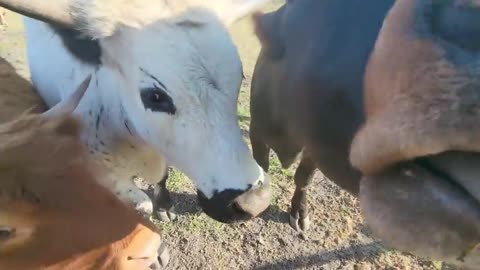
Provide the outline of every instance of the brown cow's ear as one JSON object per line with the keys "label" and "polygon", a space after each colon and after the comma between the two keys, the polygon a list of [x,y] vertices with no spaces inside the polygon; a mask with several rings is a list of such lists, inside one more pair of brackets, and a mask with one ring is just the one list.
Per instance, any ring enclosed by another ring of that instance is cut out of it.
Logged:
{"label": "brown cow's ear", "polygon": [[279,18],[281,15],[280,11],[269,13],[262,13],[258,12],[253,15],[253,19],[255,28],[255,33],[259,39],[265,52],[273,59],[279,59],[283,57],[284,51],[284,43],[281,37],[280,28],[280,22]]}

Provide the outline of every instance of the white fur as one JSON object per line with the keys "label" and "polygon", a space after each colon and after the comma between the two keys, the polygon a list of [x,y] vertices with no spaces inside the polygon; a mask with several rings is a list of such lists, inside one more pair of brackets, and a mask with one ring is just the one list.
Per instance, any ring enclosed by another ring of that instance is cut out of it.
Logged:
{"label": "white fur", "polygon": [[[193,180],[198,188],[209,198],[217,191],[228,189],[246,190],[249,186],[264,180],[262,170],[253,159],[248,148],[243,140],[237,123],[236,104],[241,81],[241,65],[238,53],[225,27],[214,14],[200,10],[191,10],[179,17],[159,21],[141,29],[121,28],[112,36],[101,40],[103,56],[101,68],[96,71],[90,66],[82,64],[69,54],[58,37],[44,24],[26,17],[27,48],[32,80],[39,92],[50,106],[67,97],[75,86],[90,73],[94,73],[89,89],[76,111],[83,119],[87,126],[84,137],[94,157],[111,169],[114,181],[110,183],[104,183],[125,201],[133,201],[137,206],[149,200],[144,193],[135,188],[131,180],[132,176],[140,176],[154,183],[160,180],[166,167],[163,157]],[[140,67],[157,77],[166,87],[177,108],[175,115],[145,110],[140,98],[140,88],[154,86],[154,80],[140,71]],[[202,22],[202,27],[188,27],[177,24],[183,20],[192,20]],[[102,107],[103,113],[97,129],[97,119]],[[212,86],[210,79],[214,80],[217,88]],[[133,135],[125,128],[126,122]]]}

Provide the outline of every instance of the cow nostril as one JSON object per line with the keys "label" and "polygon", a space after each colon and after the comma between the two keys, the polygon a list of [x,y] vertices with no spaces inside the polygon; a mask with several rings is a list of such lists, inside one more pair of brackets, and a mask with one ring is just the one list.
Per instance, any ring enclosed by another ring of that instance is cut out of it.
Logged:
{"label": "cow nostril", "polygon": [[257,180],[254,185],[255,189],[268,188],[270,181],[268,173],[263,172],[261,176]]}

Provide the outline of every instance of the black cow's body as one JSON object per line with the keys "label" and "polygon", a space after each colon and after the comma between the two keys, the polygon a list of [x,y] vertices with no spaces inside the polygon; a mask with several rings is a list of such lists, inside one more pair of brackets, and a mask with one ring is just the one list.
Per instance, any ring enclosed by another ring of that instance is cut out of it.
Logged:
{"label": "black cow's body", "polygon": [[251,113],[252,119],[250,133],[255,158],[264,169],[268,171],[268,152],[269,146],[276,152],[284,167],[290,166],[297,154],[304,148],[302,161],[296,172],[295,181],[297,188],[292,203],[292,226],[304,229],[308,226],[308,217],[306,203],[306,189],[315,168],[319,168],[325,175],[353,194],[358,194],[360,176],[359,172],[353,169],[349,162],[348,155],[351,141],[363,118],[362,90],[362,81],[365,67],[386,13],[394,1],[377,0],[365,2],[360,0],[306,0],[291,2],[275,12],[257,18],[257,33],[262,41],[263,47],[256,66],[252,84],[251,103]]}

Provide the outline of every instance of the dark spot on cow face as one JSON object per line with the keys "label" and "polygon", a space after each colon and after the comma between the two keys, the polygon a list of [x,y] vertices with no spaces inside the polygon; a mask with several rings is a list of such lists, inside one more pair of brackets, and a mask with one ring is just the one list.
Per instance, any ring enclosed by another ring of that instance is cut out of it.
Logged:
{"label": "dark spot on cow face", "polygon": [[99,66],[101,63],[101,48],[99,44],[99,41],[83,35],[78,31],[61,27],[51,24],[50,25],[54,32],[59,35],[66,49],[76,58],[83,63],[95,66]]}
{"label": "dark spot on cow face", "polygon": [[154,87],[142,89],[140,93],[142,102],[143,102],[145,109],[149,109],[154,112],[162,112],[167,113],[171,115],[175,114],[176,108],[171,97],[163,90],[159,87],[156,86]]}
{"label": "dark spot on cow face", "polygon": [[104,106],[101,106],[100,110],[97,116],[95,125],[97,132],[99,129],[100,123],[103,113],[105,109],[104,110]]}
{"label": "dark spot on cow face", "polygon": [[176,23],[177,27],[178,26],[186,28],[199,28],[205,25],[204,24],[204,23],[197,21],[189,20],[186,20]]}
{"label": "dark spot on cow face", "polygon": [[133,136],[133,133],[129,126],[128,121],[125,120],[124,123],[125,128],[126,128],[129,134]]}

